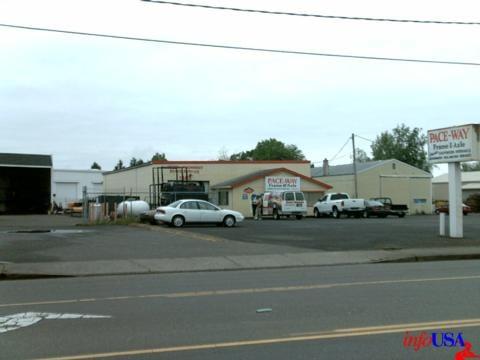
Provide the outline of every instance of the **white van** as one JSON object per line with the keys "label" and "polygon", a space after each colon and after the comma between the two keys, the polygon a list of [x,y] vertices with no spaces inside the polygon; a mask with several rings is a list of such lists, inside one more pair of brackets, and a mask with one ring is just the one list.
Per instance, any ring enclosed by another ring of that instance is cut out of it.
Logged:
{"label": "white van", "polygon": [[301,219],[307,215],[307,203],[303,192],[297,191],[282,191],[280,192],[268,192],[264,193],[263,198],[262,216],[271,216],[276,220],[283,216],[296,216],[297,219]]}

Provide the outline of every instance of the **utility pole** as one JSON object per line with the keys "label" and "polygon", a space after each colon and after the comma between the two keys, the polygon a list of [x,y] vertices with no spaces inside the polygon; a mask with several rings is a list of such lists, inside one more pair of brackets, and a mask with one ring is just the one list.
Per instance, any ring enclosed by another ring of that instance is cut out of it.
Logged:
{"label": "utility pole", "polygon": [[355,134],[352,133],[352,137],[353,155],[353,162],[354,180],[354,186],[355,192],[354,197],[357,198],[358,198],[358,184],[357,169],[356,158],[355,139]]}

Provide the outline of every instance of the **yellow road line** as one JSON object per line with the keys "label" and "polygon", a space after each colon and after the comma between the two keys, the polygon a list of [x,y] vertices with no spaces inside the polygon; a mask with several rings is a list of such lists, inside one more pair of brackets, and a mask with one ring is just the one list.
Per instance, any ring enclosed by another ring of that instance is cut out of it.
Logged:
{"label": "yellow road line", "polygon": [[468,319],[466,320],[453,320],[449,321],[391,325],[350,329],[339,329],[328,332],[320,332],[314,335],[302,336],[294,336],[266,339],[248,340],[205,344],[201,344],[169,347],[123,351],[103,353],[97,353],[37,359],[38,360],[79,360],[108,358],[124,356],[135,356],[156,354],[216,349],[279,344],[286,343],[309,341],[322,340],[351,337],[380,335],[398,333],[402,333],[406,331],[415,331],[438,330],[471,327],[480,327],[480,319]]}
{"label": "yellow road line", "polygon": [[437,282],[444,281],[480,280],[480,275],[472,275],[474,276],[450,277],[434,278],[412,279],[389,280],[357,282],[341,283],[321,284],[279,287],[253,288],[220,290],[202,291],[151,294],[113,297],[74,299],[70,299],[46,301],[0,304],[0,308],[12,307],[49,305],[109,301],[164,298],[170,299],[181,298],[216,296],[238,295],[275,292],[285,292],[304,291],[359,286],[371,286],[410,283]]}

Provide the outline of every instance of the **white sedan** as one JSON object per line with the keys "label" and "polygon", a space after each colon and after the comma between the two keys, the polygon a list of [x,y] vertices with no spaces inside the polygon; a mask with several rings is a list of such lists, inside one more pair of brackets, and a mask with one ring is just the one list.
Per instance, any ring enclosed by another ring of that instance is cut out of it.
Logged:
{"label": "white sedan", "polygon": [[244,216],[239,212],[220,208],[206,201],[193,199],[186,199],[182,200],[179,200],[168,205],[157,208],[154,216],[155,222],[161,222],[170,224],[176,227],[181,227],[186,223],[211,223],[222,224],[227,227],[233,227],[236,223],[244,220]]}

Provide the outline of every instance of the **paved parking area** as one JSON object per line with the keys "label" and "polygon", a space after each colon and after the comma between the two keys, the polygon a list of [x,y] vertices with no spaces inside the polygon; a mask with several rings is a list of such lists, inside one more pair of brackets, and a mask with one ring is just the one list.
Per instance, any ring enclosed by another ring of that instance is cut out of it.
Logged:
{"label": "paved parking area", "polygon": [[[233,228],[210,226],[187,226],[181,229],[176,229],[163,225],[155,226],[143,225],[139,227],[125,226],[74,226],[82,220],[62,216],[0,217],[0,261],[13,263],[78,261],[182,258],[301,253],[321,251],[384,250],[470,246],[480,246],[480,215],[470,215],[465,218],[465,239],[442,238],[438,236],[438,216],[413,216],[400,219],[396,218],[378,219],[335,219],[327,218],[319,219],[309,218],[301,220],[289,219],[275,221],[267,218],[261,221],[247,220]],[[30,233],[23,231],[32,229],[41,231]],[[63,230],[52,232],[40,232],[43,230]],[[12,234],[11,230],[22,230]]]}
{"label": "paved parking area", "polygon": [[186,227],[185,229],[191,232],[218,236],[232,241],[261,244],[271,244],[287,246],[298,248],[332,251],[357,250],[378,250],[385,249],[389,250],[413,248],[460,246],[473,246],[480,245],[480,214],[472,214],[464,218],[464,239],[454,239],[438,237],[439,217],[434,215],[416,216],[410,216],[400,219],[396,217],[360,219],[307,218],[302,220],[289,219],[279,220],[265,219],[261,221],[248,220],[233,229],[210,227]]}

